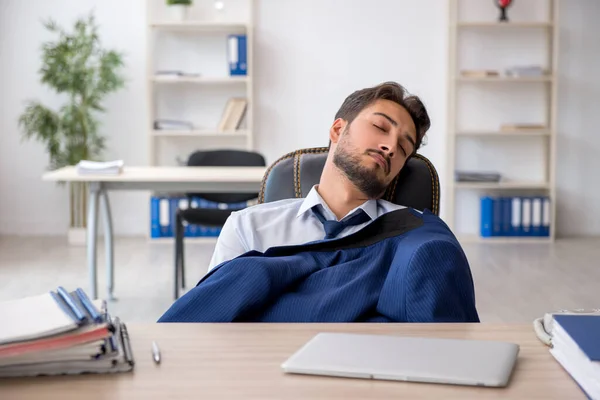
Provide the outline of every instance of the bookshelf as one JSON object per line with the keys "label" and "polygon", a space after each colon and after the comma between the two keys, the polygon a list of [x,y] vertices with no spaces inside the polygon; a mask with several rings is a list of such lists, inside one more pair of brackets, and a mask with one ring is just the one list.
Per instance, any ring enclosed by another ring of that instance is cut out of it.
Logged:
{"label": "bookshelf", "polygon": [[[499,11],[492,1],[468,0],[449,0],[448,122],[448,172],[446,190],[445,219],[461,242],[512,243],[547,243],[555,240],[556,202],[556,132],[558,57],[558,0],[540,0],[514,1],[508,12],[509,22],[498,22]],[[548,197],[550,201],[550,236],[507,236],[481,237],[480,232],[481,211],[479,199],[483,196],[509,197],[514,196]],[[498,182],[455,182],[455,170],[479,172],[500,172],[503,178]],[[508,72],[511,67],[537,65],[544,71],[538,75],[519,76]],[[529,124],[540,124],[540,129],[501,129],[502,124]],[[466,71],[491,71],[499,72],[480,74]]]}
{"label": "bookshelf", "polygon": [[[252,78],[254,74],[253,55],[253,9],[252,0],[226,0],[224,10],[216,10],[213,0],[194,0],[185,20],[171,20],[165,0],[147,0],[147,79],[148,101],[148,139],[149,165],[168,166],[177,165],[177,160],[186,160],[193,151],[225,148],[247,150],[253,150],[253,85]],[[233,34],[245,34],[247,39],[247,75],[231,75],[228,66],[228,36]],[[219,123],[224,113],[228,100],[234,98],[245,98],[247,103],[242,123],[237,129],[219,130]],[[191,129],[174,127],[156,128],[155,120],[167,120],[184,121],[193,125]],[[182,71],[182,76],[164,74],[164,71]]]}

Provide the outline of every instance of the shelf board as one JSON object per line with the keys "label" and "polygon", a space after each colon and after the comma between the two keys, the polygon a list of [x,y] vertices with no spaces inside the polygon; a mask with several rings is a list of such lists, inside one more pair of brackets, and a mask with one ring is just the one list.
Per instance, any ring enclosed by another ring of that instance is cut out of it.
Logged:
{"label": "shelf board", "polygon": [[486,21],[462,21],[457,23],[457,27],[462,28],[488,28],[501,29],[524,28],[551,28],[555,25],[551,22],[508,22]]}
{"label": "shelf board", "polygon": [[548,236],[540,237],[529,236],[517,237],[504,236],[490,237],[482,237],[478,235],[457,235],[457,239],[463,244],[478,243],[505,244],[524,243],[552,243],[552,238]]}
{"label": "shelf board", "polygon": [[231,137],[247,137],[250,133],[250,131],[246,130],[226,131],[220,132],[216,130],[153,130],[151,135],[158,137],[220,137],[224,136]]}
{"label": "shelf board", "polygon": [[[183,239],[185,244],[216,244],[218,237],[187,237]],[[148,242],[154,244],[167,245],[171,244],[174,245],[175,239],[171,237],[165,237],[163,238],[148,238]]]}
{"label": "shelf board", "polygon": [[529,182],[509,181],[501,182],[454,182],[452,183],[456,189],[549,189],[550,185],[546,182]]}
{"label": "shelf board", "polygon": [[456,81],[471,82],[551,82],[553,79],[553,75],[544,75],[542,76],[536,76],[514,77],[503,76],[495,77],[478,77],[460,76],[456,77]]}
{"label": "shelf board", "polygon": [[168,30],[180,30],[206,32],[242,32],[248,30],[248,25],[243,23],[213,22],[191,21],[178,22],[162,21],[158,21],[156,22],[150,23],[150,27],[157,29]]}
{"label": "shelf board", "polygon": [[520,136],[524,137],[531,136],[551,136],[551,131],[544,129],[545,130],[523,129],[518,130],[494,131],[459,131],[454,134],[457,136],[465,136],[488,137],[502,137],[509,136],[507,137]]}
{"label": "shelf board", "polygon": [[157,83],[174,84],[188,83],[199,84],[228,84],[245,83],[249,81],[249,78],[246,76],[237,76],[215,77],[181,77],[159,76],[155,76],[151,78],[152,81]]}

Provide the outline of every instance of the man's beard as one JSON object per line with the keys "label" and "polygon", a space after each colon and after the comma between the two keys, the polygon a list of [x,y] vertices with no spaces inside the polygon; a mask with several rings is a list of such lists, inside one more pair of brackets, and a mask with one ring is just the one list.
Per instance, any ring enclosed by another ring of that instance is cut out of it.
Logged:
{"label": "man's beard", "polygon": [[347,127],[342,134],[339,142],[334,152],[333,162],[342,173],[363,193],[369,198],[376,199],[382,195],[387,187],[387,183],[381,181],[378,175],[378,170],[366,167],[362,165],[362,155],[350,144],[347,136],[349,132]]}

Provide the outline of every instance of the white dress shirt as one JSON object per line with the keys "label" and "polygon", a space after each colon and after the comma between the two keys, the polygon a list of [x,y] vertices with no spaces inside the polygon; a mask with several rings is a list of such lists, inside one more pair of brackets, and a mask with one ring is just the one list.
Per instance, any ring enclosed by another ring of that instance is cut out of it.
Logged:
{"label": "white dress shirt", "polygon": [[[209,271],[221,263],[232,259],[251,250],[262,252],[272,247],[288,245],[297,245],[323,239],[325,235],[323,225],[310,208],[317,205],[327,220],[338,220],[317,191],[318,185],[314,185],[305,199],[300,198],[288,199],[257,205],[232,213],[225,223],[218,239],[215,250],[208,269]],[[383,214],[406,207],[383,200],[368,200],[360,206],[350,211],[342,220],[348,217],[359,208],[363,209],[371,219],[363,224],[346,227],[336,238],[340,238],[351,234],[361,229]]]}

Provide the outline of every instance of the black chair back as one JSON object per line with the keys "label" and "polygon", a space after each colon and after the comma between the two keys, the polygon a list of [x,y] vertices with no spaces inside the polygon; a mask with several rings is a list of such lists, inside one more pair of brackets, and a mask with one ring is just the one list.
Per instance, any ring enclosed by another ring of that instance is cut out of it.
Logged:
{"label": "black chair back", "polygon": [[[266,162],[263,156],[256,152],[240,150],[208,150],[204,151],[197,151],[191,154],[187,163],[188,166],[203,167],[262,167],[266,166]],[[258,197],[258,193],[187,193],[187,197],[200,197],[209,201],[221,203],[234,203],[243,202],[254,199]]]}

